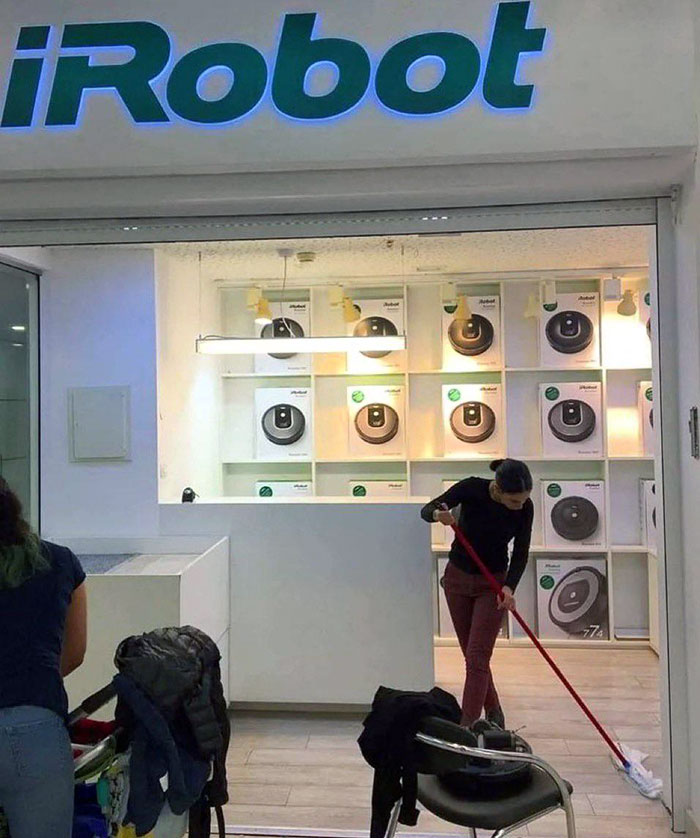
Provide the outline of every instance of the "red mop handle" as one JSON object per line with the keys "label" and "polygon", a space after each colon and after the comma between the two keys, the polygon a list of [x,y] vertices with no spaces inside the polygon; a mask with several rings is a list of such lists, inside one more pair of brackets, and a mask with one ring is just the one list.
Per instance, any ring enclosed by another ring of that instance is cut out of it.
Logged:
{"label": "red mop handle", "polygon": [[[625,768],[629,768],[629,763],[615,743],[571,684],[522,617],[514,607],[511,613],[549,665],[602,737],[612,751]],[[482,561],[462,531],[454,523],[450,525],[455,533],[458,540],[474,562],[499,598],[503,597],[502,586]]]}

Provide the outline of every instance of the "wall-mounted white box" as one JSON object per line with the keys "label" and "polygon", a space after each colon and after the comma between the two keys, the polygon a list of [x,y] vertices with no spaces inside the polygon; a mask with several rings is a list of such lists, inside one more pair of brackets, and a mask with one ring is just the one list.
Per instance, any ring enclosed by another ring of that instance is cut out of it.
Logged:
{"label": "wall-mounted white box", "polygon": [[130,387],[111,386],[105,387],[73,388],[68,391],[69,423],[69,454],[71,462],[108,460],[115,461],[126,461],[130,459]]}

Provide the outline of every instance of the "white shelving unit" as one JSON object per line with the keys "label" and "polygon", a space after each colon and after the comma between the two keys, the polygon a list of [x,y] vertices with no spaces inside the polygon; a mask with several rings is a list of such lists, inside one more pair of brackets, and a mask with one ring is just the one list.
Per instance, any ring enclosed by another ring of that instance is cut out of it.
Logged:
{"label": "white shelving unit", "polygon": [[[316,497],[347,497],[349,480],[407,480],[410,497],[432,497],[442,492],[442,482],[470,475],[488,476],[488,457],[445,457],[443,450],[441,387],[447,383],[501,383],[503,395],[503,424],[507,430],[506,453],[529,463],[535,482],[535,515],[532,556],[588,554],[606,558],[608,576],[610,639],[606,641],[547,641],[552,646],[572,645],[601,646],[638,644],[649,637],[647,548],[641,545],[638,485],[640,478],[654,478],[654,459],[642,452],[637,409],[637,382],[651,379],[651,347],[638,319],[618,316],[615,304],[602,301],[602,274],[582,278],[580,272],[544,272],[536,278],[509,276],[498,279],[457,282],[461,293],[499,295],[501,302],[502,365],[499,369],[470,372],[450,372],[442,369],[441,283],[422,280],[351,285],[354,298],[403,298],[407,347],[402,359],[403,371],[356,375],[348,372],[345,354],[312,355],[312,368],[305,375],[256,375],[252,356],[222,357],[222,405],[221,442],[224,496],[253,496],[255,480],[312,480]],[[523,317],[527,301],[543,279],[556,279],[558,291],[596,291],[601,299],[601,365],[588,369],[552,369],[539,367],[538,321]],[[601,384],[603,396],[604,456],[587,460],[543,457],[540,428],[539,383],[595,380]],[[254,455],[254,428],[240,418],[253,416],[254,390],[259,386],[308,386],[313,393],[314,443],[312,456],[306,461],[256,461]],[[544,547],[538,497],[540,480],[605,480],[608,544],[594,549],[575,547],[564,550]],[[407,410],[405,455],[369,459],[352,457],[348,451],[347,386],[375,383],[400,384],[405,388]],[[346,329],[340,310],[330,309],[326,285],[289,289],[287,299],[310,299],[312,334],[344,334]],[[254,335],[253,321],[245,306],[245,287],[221,287],[222,334]],[[517,593],[525,617],[535,622],[534,560]],[[641,294],[647,285],[645,277],[626,277],[623,284]],[[511,622],[507,644],[524,642]],[[448,548],[434,544],[433,554],[444,556]],[[436,636],[436,643],[449,644],[451,639]]]}

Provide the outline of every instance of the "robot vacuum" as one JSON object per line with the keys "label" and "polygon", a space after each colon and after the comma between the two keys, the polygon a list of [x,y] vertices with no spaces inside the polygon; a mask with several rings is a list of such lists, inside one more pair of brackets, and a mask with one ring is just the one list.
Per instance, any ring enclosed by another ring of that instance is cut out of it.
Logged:
{"label": "robot vacuum", "polygon": [[592,321],[583,313],[575,311],[564,311],[554,315],[548,322],[545,329],[547,340],[555,351],[564,354],[575,354],[584,350],[591,344],[594,334]]}
{"label": "robot vacuum", "polygon": [[460,318],[454,319],[448,327],[448,339],[453,349],[458,353],[465,356],[477,356],[484,353],[492,346],[494,338],[494,330],[490,321],[481,315],[475,314],[468,319]]}
{"label": "robot vacuum", "polygon": [[557,402],[551,409],[548,416],[548,424],[554,436],[561,441],[575,443],[589,438],[594,432],[596,425],[595,413],[592,407],[584,401],[574,399]]}
{"label": "robot vacuum", "polygon": [[579,634],[592,625],[601,625],[606,619],[608,599],[606,578],[596,569],[588,566],[581,566],[567,573],[556,585],[550,597],[548,612],[553,623],[568,634]]}
{"label": "robot vacuum", "polygon": [[[261,333],[261,338],[276,338],[299,337],[304,337],[304,331],[300,324],[293,320],[287,317],[273,319],[273,322],[264,326]],[[292,357],[297,353],[269,353],[271,357],[278,359],[287,359]]]}
{"label": "robot vacuum", "polygon": [[[389,319],[379,316],[372,316],[359,320],[353,329],[353,336],[365,337],[392,336],[399,334],[396,327]],[[391,349],[383,351],[373,351],[361,352],[364,356],[372,358],[380,358],[390,354]]]}
{"label": "robot vacuum", "polygon": [[494,432],[496,424],[496,418],[493,410],[486,404],[474,401],[470,401],[459,405],[452,411],[450,418],[450,426],[455,436],[461,441],[473,444],[481,442],[491,437]]}
{"label": "robot vacuum", "polygon": [[387,443],[395,437],[399,429],[399,417],[396,411],[391,406],[379,403],[373,403],[365,406],[359,410],[355,417],[354,422],[356,430],[361,439],[368,443],[377,445]]}
{"label": "robot vacuum", "polygon": [[556,533],[561,537],[569,541],[582,541],[592,536],[598,527],[599,519],[599,514],[595,505],[588,499],[576,496],[572,496],[560,499],[551,510],[551,522]]}
{"label": "robot vacuum", "polygon": [[651,340],[651,322],[650,318],[647,318],[646,325],[646,331],[649,339]]}
{"label": "robot vacuum", "polygon": [[653,407],[650,411],[649,416],[649,422],[652,428],[654,427],[653,412]]}
{"label": "robot vacuum", "polygon": [[276,445],[290,445],[298,441],[304,434],[306,423],[304,415],[300,409],[287,403],[272,406],[265,411],[261,421],[263,432],[268,440]]}

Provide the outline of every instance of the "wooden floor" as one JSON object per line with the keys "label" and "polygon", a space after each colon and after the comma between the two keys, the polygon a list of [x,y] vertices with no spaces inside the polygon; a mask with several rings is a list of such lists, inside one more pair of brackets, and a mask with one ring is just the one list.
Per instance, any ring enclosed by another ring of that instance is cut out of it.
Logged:
{"label": "wooden floor", "polygon": [[[372,773],[363,761],[356,746],[361,720],[297,715],[236,714],[229,761],[230,803],[226,810],[227,823],[244,835],[247,827],[288,827],[298,829],[367,831]],[[494,669],[509,727],[522,730],[536,753],[548,759],[575,786],[574,800],[579,838],[666,838],[671,835],[668,818],[660,802],[642,799],[613,769],[597,734],[533,649],[496,649]],[[661,760],[657,658],[646,650],[556,650],[555,658],[596,713],[617,738],[650,754],[647,764],[659,777]],[[462,661],[456,648],[437,649],[437,683],[459,695],[462,684]],[[558,838],[565,835],[562,818],[557,813],[530,825],[518,834],[535,838]],[[458,829],[423,812],[415,832],[460,833]]]}

